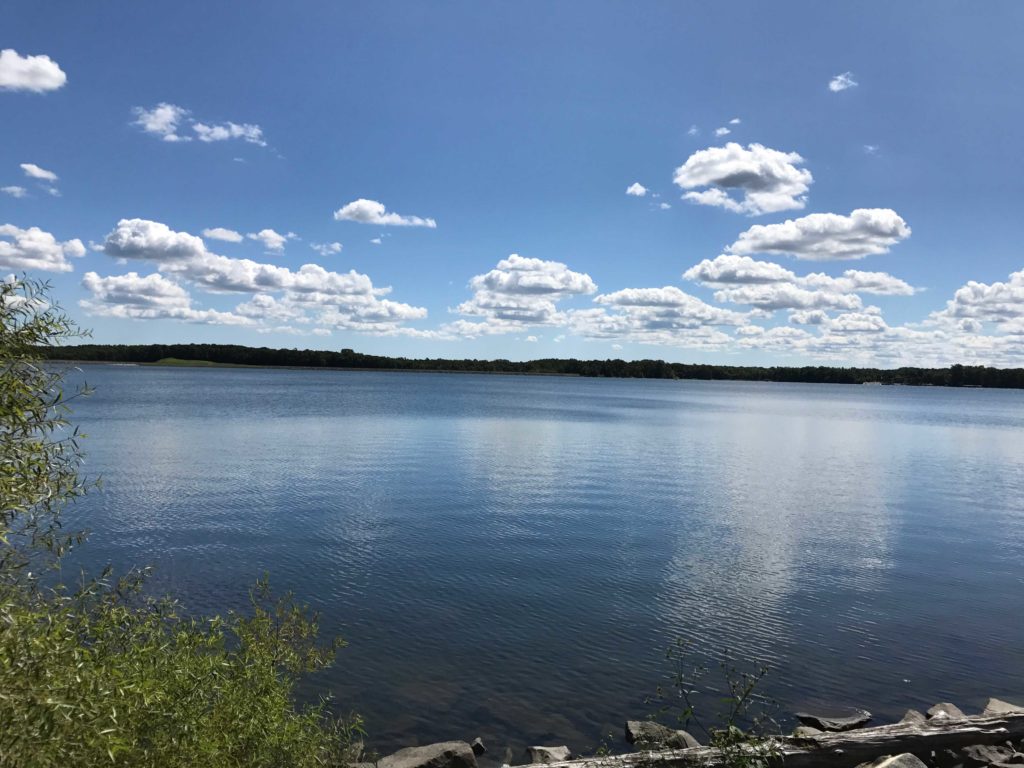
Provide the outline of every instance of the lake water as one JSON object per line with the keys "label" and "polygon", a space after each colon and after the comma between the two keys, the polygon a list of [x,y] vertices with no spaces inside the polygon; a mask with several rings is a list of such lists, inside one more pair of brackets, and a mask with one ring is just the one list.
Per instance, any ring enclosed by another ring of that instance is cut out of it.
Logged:
{"label": "lake water", "polygon": [[190,608],[209,612],[243,604],[248,586],[266,570],[277,588],[293,590],[322,613],[323,629],[349,639],[336,667],[314,682],[366,716],[371,745],[383,752],[409,744],[482,735],[499,761],[506,747],[549,742],[593,749],[608,730],[654,710],[644,700],[668,671],[663,652],[679,637],[691,641],[695,656],[709,658],[726,648],[738,660],[761,660],[773,668],[764,688],[786,710],[826,705],[862,705],[884,718],[947,699],[974,710],[989,696],[1024,694],[1024,391],[278,370],[198,369],[86,366],[83,374],[97,393],[77,406],[76,419],[87,433],[87,472],[103,477],[104,488],[76,505],[70,520],[94,531],[81,556],[92,563],[156,565],[155,587],[177,592]]}

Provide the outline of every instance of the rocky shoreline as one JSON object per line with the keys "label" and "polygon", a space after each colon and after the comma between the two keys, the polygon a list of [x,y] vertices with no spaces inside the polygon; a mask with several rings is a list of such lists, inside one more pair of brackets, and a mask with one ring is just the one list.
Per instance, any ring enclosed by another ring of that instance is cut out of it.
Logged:
{"label": "rocky shoreline", "polygon": [[[749,768],[759,762],[791,768],[991,768],[1024,768],[1024,706],[991,698],[980,715],[967,715],[952,703],[938,703],[923,713],[910,708],[899,723],[870,727],[871,713],[857,709],[842,715],[800,712],[793,715],[800,724],[791,735],[766,736],[759,744],[768,746],[768,750],[741,747],[739,753],[702,745],[692,734],[651,721],[627,721],[624,730],[625,741],[636,751],[616,754],[574,757],[565,745],[541,745],[528,747],[518,761],[506,759],[502,766],[557,766],[561,768],[641,768],[657,763],[667,768],[733,768],[737,761]],[[472,742],[454,741],[405,748],[372,762],[357,763],[353,768],[479,768],[477,759],[488,751],[479,737]]]}

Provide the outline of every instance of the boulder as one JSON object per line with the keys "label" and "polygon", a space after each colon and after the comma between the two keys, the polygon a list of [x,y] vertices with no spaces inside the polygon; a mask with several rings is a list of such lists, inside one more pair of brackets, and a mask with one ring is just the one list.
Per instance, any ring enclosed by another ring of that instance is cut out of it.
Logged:
{"label": "boulder", "polygon": [[377,768],[477,768],[476,758],[470,745],[461,741],[450,741],[423,746],[405,748],[380,759],[377,764]]}
{"label": "boulder", "polygon": [[792,735],[797,738],[813,738],[825,732],[809,726],[797,726],[794,730]]}
{"label": "boulder", "polygon": [[547,764],[569,760],[571,757],[571,753],[567,746],[532,746],[527,748],[527,754],[530,763],[538,763]]}
{"label": "boulder", "polygon": [[476,756],[480,756],[487,752],[487,750],[481,738],[477,737],[470,745],[473,753]]}
{"label": "boulder", "polygon": [[993,745],[973,745],[958,750],[965,768],[976,768],[1002,762],[1008,762],[1013,758],[1014,750],[1008,747]]}
{"label": "boulder", "polygon": [[660,748],[677,749],[683,749],[701,746],[694,737],[684,730],[676,730],[664,725],[651,721],[627,721],[625,725],[625,738],[628,743],[633,744],[642,749],[656,749]]}
{"label": "boulder", "polygon": [[914,709],[908,709],[901,720],[898,722],[903,723],[907,723],[920,724],[925,723],[927,719],[924,714]]}
{"label": "boulder", "polygon": [[927,710],[927,715],[928,719],[935,719],[939,718],[957,720],[966,718],[965,713],[957,707],[951,703],[946,702],[937,704]]}
{"label": "boulder", "polygon": [[861,764],[858,768],[927,768],[924,762],[912,754],[908,753],[904,753],[893,756],[883,756],[871,762]]}
{"label": "boulder", "polygon": [[1006,714],[1024,714],[1024,707],[994,698],[989,698],[983,711],[983,715],[988,716],[996,716]]}
{"label": "boulder", "polygon": [[856,709],[848,716],[824,716],[800,712],[795,714],[796,718],[805,725],[824,731],[836,732],[852,730],[868,723],[871,719],[871,714],[865,710]]}

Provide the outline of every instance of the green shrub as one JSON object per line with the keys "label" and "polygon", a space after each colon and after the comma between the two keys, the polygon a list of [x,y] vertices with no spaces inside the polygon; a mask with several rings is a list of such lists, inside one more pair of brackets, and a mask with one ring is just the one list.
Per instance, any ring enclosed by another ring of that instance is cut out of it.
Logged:
{"label": "green shrub", "polygon": [[172,598],[149,598],[143,593],[144,571],[114,579],[109,572],[68,585],[62,578],[61,559],[85,537],[61,530],[60,513],[65,504],[88,490],[79,477],[79,433],[70,427],[68,401],[87,392],[83,390],[64,396],[62,371],[39,364],[37,350],[79,334],[72,322],[47,300],[48,286],[25,278],[0,282],[0,668],[0,766],[336,766],[356,758],[362,729],[358,717],[333,718],[324,699],[317,706],[297,707],[294,688],[302,675],[330,664],[342,641],[323,644],[318,639],[317,620],[289,595],[273,600],[264,579],[251,591],[251,611],[210,618],[187,617]]}

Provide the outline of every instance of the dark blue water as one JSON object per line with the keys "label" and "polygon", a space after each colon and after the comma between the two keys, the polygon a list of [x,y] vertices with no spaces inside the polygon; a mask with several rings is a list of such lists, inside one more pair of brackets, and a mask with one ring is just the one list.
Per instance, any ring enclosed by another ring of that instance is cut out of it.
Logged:
{"label": "dark blue water", "polygon": [[76,419],[87,433],[88,472],[103,477],[104,488],[77,505],[71,519],[95,532],[82,556],[92,563],[155,564],[154,588],[175,590],[193,610],[218,611],[243,604],[247,588],[263,571],[321,611],[325,633],[340,633],[350,641],[333,670],[315,682],[366,716],[371,744],[381,750],[429,740],[483,736],[500,758],[502,746],[556,740],[578,749],[596,746],[605,732],[654,709],[644,701],[667,671],[663,651],[679,637],[690,641],[698,657],[729,650],[736,659],[765,661],[773,668],[765,688],[787,710],[825,704],[863,705],[885,718],[944,699],[977,708],[987,696],[1024,694],[1024,392],[826,385],[616,380],[459,375],[87,366],[84,375],[97,393],[77,407]]}

